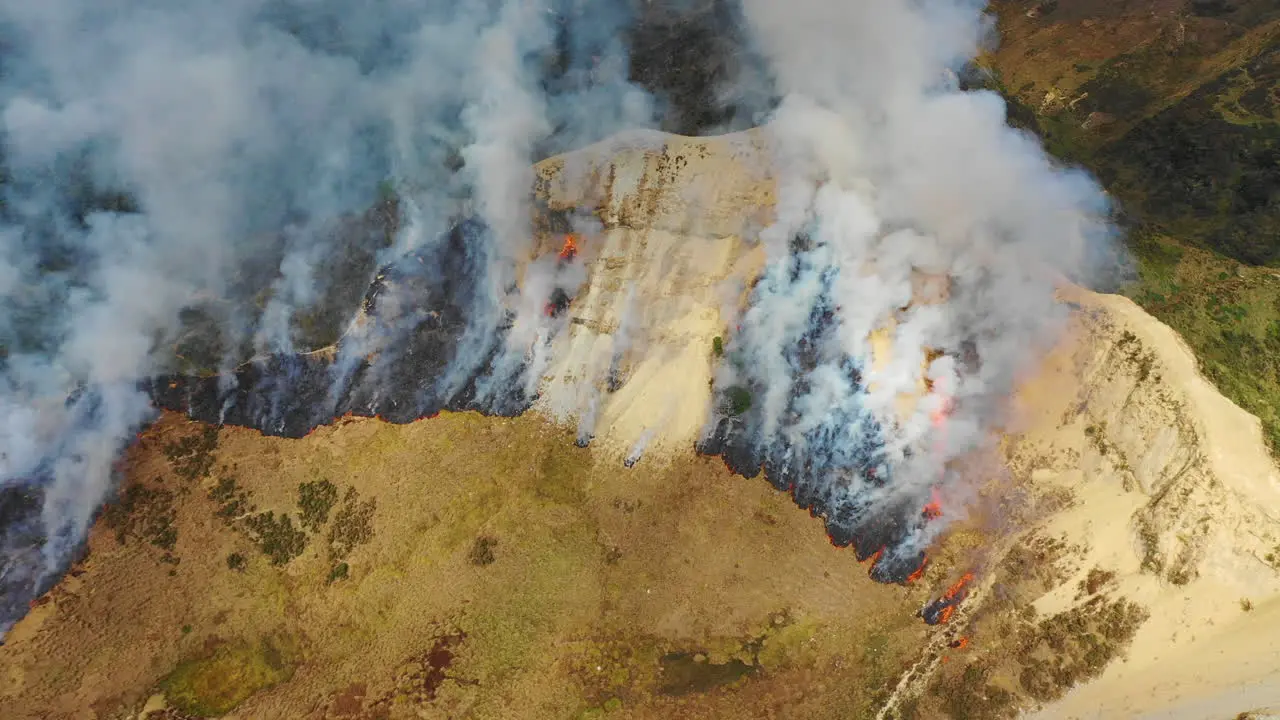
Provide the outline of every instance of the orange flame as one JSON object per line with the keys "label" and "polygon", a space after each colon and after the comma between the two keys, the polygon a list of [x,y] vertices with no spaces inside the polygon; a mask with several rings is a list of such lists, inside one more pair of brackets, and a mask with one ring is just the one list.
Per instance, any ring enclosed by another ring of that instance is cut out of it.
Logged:
{"label": "orange flame", "polygon": [[972,581],[974,577],[972,573],[966,573],[943,594],[943,601],[951,601],[964,590],[968,583]]}
{"label": "orange flame", "polygon": [[919,567],[908,576],[906,580],[907,584],[912,584],[919,580],[923,577],[926,568],[928,564],[927,556],[921,563]]}
{"label": "orange flame", "polygon": [[563,246],[559,253],[560,260],[571,261],[576,255],[578,250],[576,236],[573,234],[566,234]]}
{"label": "orange flame", "polygon": [[931,492],[931,501],[923,507],[922,513],[925,519],[930,520],[938,519],[943,513],[940,498],[935,487]]}
{"label": "orange flame", "polygon": [[949,647],[953,649],[963,649],[967,646],[969,641],[967,637],[963,636],[949,643]]}
{"label": "orange flame", "polygon": [[874,553],[869,559],[870,560],[869,567],[873,569],[880,560],[886,549],[882,547]]}
{"label": "orange flame", "polygon": [[946,624],[951,618],[955,611],[955,606],[946,606],[941,612],[939,617],[938,624]]}

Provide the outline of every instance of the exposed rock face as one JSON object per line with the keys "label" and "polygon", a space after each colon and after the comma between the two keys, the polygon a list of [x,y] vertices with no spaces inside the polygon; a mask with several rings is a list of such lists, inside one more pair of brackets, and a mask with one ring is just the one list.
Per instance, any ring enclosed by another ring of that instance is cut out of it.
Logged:
{"label": "exposed rock face", "polygon": [[597,436],[613,455],[634,461],[649,446],[658,457],[692,449],[712,407],[713,339],[729,335],[731,321],[764,261],[763,249],[748,239],[771,218],[773,184],[763,165],[768,155],[763,134],[750,132],[708,139],[695,139],[644,133],[622,137],[539,164],[539,191],[552,211],[591,211],[603,225],[599,231],[585,234],[578,243],[587,278],[571,306],[572,325],[553,343],[536,410],[577,425],[581,442]]}
{"label": "exposed rock face", "polygon": [[[1076,587],[1093,570],[1116,574],[1115,594],[1128,596],[1150,609],[1151,617],[1136,634],[1127,663],[1111,665],[1099,681],[1084,687],[1044,711],[1045,718],[1073,717],[1086,709],[1116,717],[1175,708],[1194,714],[1195,704],[1209,699],[1225,710],[1248,710],[1250,686],[1262,682],[1274,692],[1280,685],[1274,625],[1252,607],[1275,609],[1280,587],[1275,546],[1280,542],[1280,474],[1263,444],[1259,421],[1222,397],[1197,371],[1195,358],[1177,335],[1125,298],[1093,294],[1074,288],[1063,291],[1064,300],[1078,304],[1072,335],[1049,359],[1043,372],[1018,395],[1028,425],[1007,442],[1008,467],[1036,493],[1066,489],[1072,501],[1035,525],[1040,531],[1080,546],[1066,580],[1034,602],[1042,613],[1058,612],[1080,602]],[[1191,659],[1215,654],[1217,672],[1192,680],[1205,668]]]}

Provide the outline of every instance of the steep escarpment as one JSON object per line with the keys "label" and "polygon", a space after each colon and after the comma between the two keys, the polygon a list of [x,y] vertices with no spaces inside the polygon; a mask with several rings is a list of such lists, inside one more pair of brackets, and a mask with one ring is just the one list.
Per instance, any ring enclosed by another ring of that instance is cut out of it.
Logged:
{"label": "steep escarpment", "polygon": [[[988,550],[988,572],[981,591],[970,598],[960,629],[969,657],[944,666],[926,656],[902,691],[902,717],[1010,717],[1019,706],[1042,707],[1036,717],[1132,717],[1171,712],[1171,717],[1205,717],[1205,711],[1235,713],[1261,706],[1278,685],[1272,616],[1280,605],[1280,577],[1273,563],[1280,522],[1275,512],[1280,483],[1255,419],[1222,397],[1198,374],[1195,358],[1178,337],[1127,299],[1066,288],[1061,298],[1073,307],[1072,331],[1015,397],[1023,424],[1012,428],[1003,448],[1016,490],[1002,492],[1010,536]],[[1193,659],[1213,657],[1212,671]]]}

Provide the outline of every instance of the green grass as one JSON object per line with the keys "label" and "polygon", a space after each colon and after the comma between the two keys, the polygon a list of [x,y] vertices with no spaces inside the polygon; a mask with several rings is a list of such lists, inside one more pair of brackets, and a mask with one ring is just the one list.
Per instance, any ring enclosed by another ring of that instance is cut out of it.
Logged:
{"label": "green grass", "polygon": [[1129,242],[1139,263],[1139,280],[1124,293],[1182,336],[1199,359],[1202,372],[1226,397],[1261,419],[1264,437],[1273,453],[1280,449],[1280,270],[1247,266],[1209,251],[1183,246],[1172,238],[1149,232],[1138,232]]}
{"label": "green grass", "polygon": [[[1065,164],[1078,164],[1093,172],[1134,222],[1126,242],[1138,262],[1139,279],[1122,292],[1181,335],[1198,358],[1203,374],[1229,399],[1261,419],[1265,439],[1273,453],[1280,451],[1280,275],[1264,265],[1280,263],[1280,107],[1269,90],[1280,73],[1280,57],[1266,52],[1269,43],[1241,35],[1235,60],[1208,60],[1223,48],[1200,47],[1190,40],[1173,52],[1167,27],[1159,37],[1087,68],[1077,61],[1076,71],[1092,73],[1076,95],[1089,95],[1074,108],[1048,108],[1042,113],[1029,106],[1001,80],[1001,70],[1017,73],[1017,66],[993,67],[983,86],[1000,93],[1009,104],[1011,123],[1039,134],[1048,152]],[[1103,132],[1084,130],[1080,124],[1093,110],[1113,115],[1118,122]]]}
{"label": "green grass", "polygon": [[183,662],[159,683],[168,702],[182,712],[198,717],[218,717],[227,713],[256,693],[289,679],[298,660],[297,648],[290,642],[280,639],[264,639],[256,643],[243,643],[221,646],[209,653]]}

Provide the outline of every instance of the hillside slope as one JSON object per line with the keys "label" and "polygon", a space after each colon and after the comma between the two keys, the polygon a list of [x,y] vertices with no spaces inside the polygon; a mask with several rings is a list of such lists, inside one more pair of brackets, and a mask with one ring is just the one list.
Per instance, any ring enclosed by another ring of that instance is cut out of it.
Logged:
{"label": "hillside slope", "polygon": [[[718,459],[695,456],[692,441],[708,410],[715,335],[727,327],[756,262],[745,236],[773,197],[751,133],[703,141],[661,135],[603,145],[541,165],[547,211],[592,216],[601,226],[579,244],[588,276],[567,309],[571,330],[553,345],[538,406],[518,419],[450,413],[404,425],[348,418],[296,440],[263,437],[251,429],[209,429],[170,414],[143,433],[120,466],[128,481],[91,531],[87,557],[12,630],[1,649],[0,706],[13,718],[352,717],[803,717],[1000,718],[1039,705],[1046,717],[1126,717],[1178,707],[1242,713],[1265,703],[1255,697],[1276,687],[1280,577],[1280,484],[1256,420],[1213,391],[1176,335],[1126,299],[1063,288],[1071,329],[1015,398],[1021,422],[1008,428],[1002,455],[966,459],[967,502],[937,509],[952,522],[920,578],[904,586],[872,583],[850,549],[832,547],[822,525],[762,480],[734,477]],[[645,352],[604,406],[584,415],[566,378],[605,384],[624,310],[618,289],[637,279],[635,326]],[[916,612],[951,586],[970,591],[949,621],[926,626]],[[549,225],[534,244],[534,262],[560,253],[564,235]],[[619,466],[647,433],[645,417],[665,428],[630,470]],[[652,416],[674,396],[682,423]],[[1221,657],[1213,674],[1185,658]],[[596,440],[577,447],[584,425]]]}
{"label": "hillside slope", "polygon": [[1275,240],[1280,214],[1280,145],[1280,75],[1277,71],[1280,10],[1262,0],[1184,0],[1119,2],[1003,0],[991,4],[999,19],[1000,44],[981,62],[992,74],[979,82],[991,85],[1010,101],[1010,121],[1040,134],[1051,151],[1065,162],[1084,165],[1100,177],[1119,202],[1128,242],[1139,262],[1140,279],[1123,291],[1185,338],[1200,360],[1205,373],[1226,396],[1263,420],[1265,438],[1273,448],[1280,444],[1280,371],[1270,360],[1280,346],[1280,286],[1272,269],[1280,249]]}

